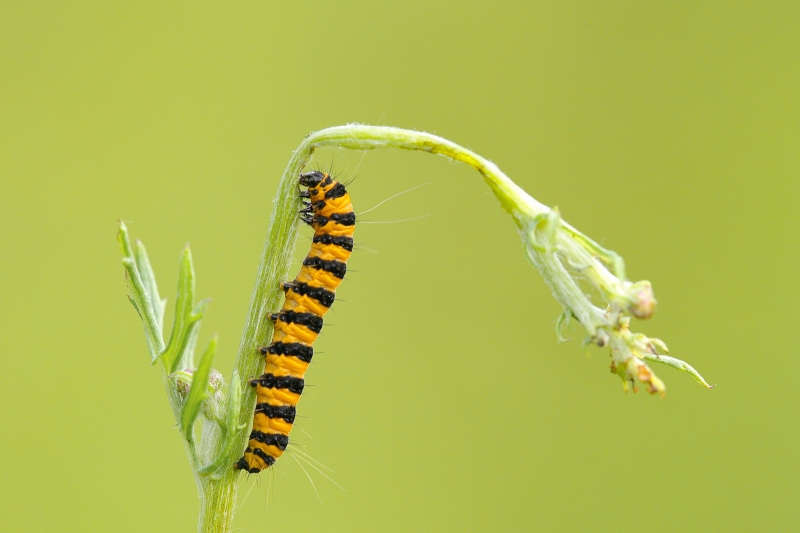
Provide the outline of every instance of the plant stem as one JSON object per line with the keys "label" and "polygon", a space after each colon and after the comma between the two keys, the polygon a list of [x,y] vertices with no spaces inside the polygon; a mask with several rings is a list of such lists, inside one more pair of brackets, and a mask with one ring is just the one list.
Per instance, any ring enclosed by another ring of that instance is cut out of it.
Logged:
{"label": "plant stem", "polygon": [[198,528],[201,533],[227,533],[231,531],[236,499],[236,480],[239,473],[231,468],[225,472],[221,478],[216,480],[209,477],[197,475],[198,488],[200,495],[200,516]]}
{"label": "plant stem", "polygon": [[[369,150],[379,148],[398,148],[440,154],[468,164],[479,170],[501,201],[510,194],[529,196],[508,178],[492,163],[471,151],[438,136],[398,128],[355,125],[348,125],[324,129],[308,136],[293,154],[281,178],[275,199],[267,237],[258,270],[254,289],[235,365],[243,390],[239,424],[249,428],[256,396],[247,382],[251,377],[261,374],[264,358],[257,354],[257,347],[268,343],[273,329],[271,322],[265,319],[266,314],[279,308],[282,295],[279,285],[286,278],[298,233],[298,211],[301,204],[297,194],[297,177],[308,162],[316,148],[328,146],[359,150]],[[199,483],[202,501],[200,523],[200,533],[228,533],[230,525],[227,512],[233,504],[224,497],[235,499],[236,476],[228,473],[213,484]],[[245,446],[247,435],[243,431],[240,444],[229,458],[229,464],[233,464]],[[531,201],[530,205],[540,205],[542,214],[550,209],[529,197]],[[214,449],[219,449],[220,441],[204,443]],[[507,202],[503,206],[513,214],[511,204]]]}
{"label": "plant stem", "polygon": [[[264,363],[256,348],[269,342],[274,327],[265,315],[279,308],[282,295],[280,282],[286,279],[298,233],[298,211],[301,205],[297,187],[298,176],[317,147],[336,147],[357,150],[395,148],[439,154],[467,164],[478,170],[517,225],[530,260],[540,271],[565,310],[581,322],[594,342],[604,346],[610,336],[618,341],[613,356],[623,378],[633,381],[630,373],[624,374],[628,362],[635,359],[635,368],[643,375],[642,350],[656,351],[652,341],[642,336],[634,338],[616,319],[590,303],[565,265],[588,271],[587,278],[609,297],[611,303],[630,300],[630,283],[624,279],[624,265],[617,255],[603,249],[560,219],[557,212],[535,200],[506,176],[496,165],[468,149],[435,135],[392,127],[347,125],[325,129],[307,136],[293,154],[282,176],[273,205],[273,210],[235,365],[235,369],[243,392],[237,421],[240,427],[249,427],[255,403],[255,395],[247,380],[261,373]],[[227,467],[219,478],[197,474],[201,503],[199,529],[201,533],[228,533],[231,529],[238,471]],[[222,432],[209,432],[202,440],[198,454],[203,459],[217,457],[221,450]],[[227,428],[238,433],[239,444],[233,446],[225,460],[232,466],[245,448],[247,433],[236,428]],[[614,259],[617,277],[607,271],[597,257]],[[650,392],[663,391],[663,385],[653,379]],[[680,368],[681,360],[658,360]],[[617,306],[615,312],[625,310]]]}

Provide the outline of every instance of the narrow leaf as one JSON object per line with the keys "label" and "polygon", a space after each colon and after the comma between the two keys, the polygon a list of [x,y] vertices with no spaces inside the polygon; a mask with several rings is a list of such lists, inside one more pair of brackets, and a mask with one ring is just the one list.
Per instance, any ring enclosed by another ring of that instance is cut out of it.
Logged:
{"label": "narrow leaf", "polygon": [[187,440],[193,442],[193,426],[200,412],[203,401],[209,397],[209,378],[213,362],[217,347],[218,339],[216,334],[211,340],[207,349],[203,355],[200,364],[193,374],[192,384],[183,406],[181,414],[181,428]]}
{"label": "narrow leaf", "polygon": [[689,364],[679,359],[664,355],[645,353],[644,355],[645,359],[667,365],[687,373],[693,377],[697,381],[709,389],[714,387],[714,385],[709,385],[703,377]]}
{"label": "narrow leaf", "polygon": [[152,302],[143,282],[131,246],[127,229],[121,220],[117,237],[123,256],[122,262],[125,269],[126,279],[129,293],[128,298],[134,306],[143,322],[147,342],[153,361],[157,358],[158,353],[164,350],[164,343],[159,325]]}
{"label": "narrow leaf", "polygon": [[194,358],[194,354],[200,328],[200,320],[193,320],[188,324],[181,344],[178,350],[178,355],[175,359],[171,369],[170,370],[173,372],[183,369],[191,369],[195,367]]}
{"label": "narrow leaf", "polygon": [[174,372],[183,369],[190,369],[195,367],[194,354],[197,340],[199,333],[201,321],[211,299],[205,299],[198,303],[189,317],[182,337],[177,348],[177,354],[169,371]]}
{"label": "narrow leaf", "polygon": [[195,291],[195,283],[191,252],[188,244],[184,249],[181,259],[174,317],[170,339],[166,348],[160,355],[168,372],[174,372],[183,358],[182,356],[188,341],[193,323],[198,321],[200,317],[193,317],[193,311]]}
{"label": "narrow leaf", "polygon": [[562,328],[569,326],[570,320],[572,316],[571,312],[569,310],[565,309],[561,314],[558,319],[556,324],[556,328],[557,338],[559,342],[568,342],[571,338],[564,338],[562,335]]}
{"label": "narrow leaf", "polygon": [[159,327],[160,331],[163,331],[163,320],[166,300],[160,298],[154,273],[152,268],[145,248],[142,242],[137,240],[133,251],[137,268],[144,287],[150,299],[153,309],[156,321]]}

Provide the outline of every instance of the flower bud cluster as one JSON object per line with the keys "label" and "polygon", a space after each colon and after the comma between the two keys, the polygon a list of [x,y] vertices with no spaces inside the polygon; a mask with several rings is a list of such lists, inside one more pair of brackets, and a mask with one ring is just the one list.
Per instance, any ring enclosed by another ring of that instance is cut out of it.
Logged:
{"label": "flower bud cluster", "polygon": [[[517,187],[494,190],[503,204],[511,213],[517,224],[527,257],[542,274],[550,287],[556,300],[564,307],[565,316],[576,318],[586,330],[588,337],[584,343],[610,348],[611,371],[621,377],[625,391],[638,391],[637,383],[643,384],[648,392],[664,394],[666,389],[663,381],[650,369],[645,360],[660,362],[688,372],[704,385],[709,386],[696,371],[682,361],[664,356],[667,347],[660,340],[633,333],[629,329],[631,317],[647,319],[653,316],[657,304],[650,281],[631,282],[626,279],[624,261],[615,253],[604,248],[562,220],[557,209],[546,208]],[[578,284],[578,280],[583,280],[593,287],[603,302],[604,309],[595,305]]]}

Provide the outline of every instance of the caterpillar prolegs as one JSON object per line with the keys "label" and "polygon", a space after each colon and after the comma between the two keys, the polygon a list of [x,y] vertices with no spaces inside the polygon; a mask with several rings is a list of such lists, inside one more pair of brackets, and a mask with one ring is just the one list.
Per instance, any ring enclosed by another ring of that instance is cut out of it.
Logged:
{"label": "caterpillar prolegs", "polygon": [[304,387],[304,376],[313,356],[313,345],[323,326],[323,316],[334,302],[336,289],[346,273],[346,262],[352,252],[356,216],[345,186],[326,173],[314,171],[302,174],[299,179],[299,185],[309,188],[299,194],[308,200],[301,211],[301,219],[314,229],[313,243],[300,271],[293,281],[282,284],[286,299],[281,310],[269,316],[275,325],[272,342],[258,351],[265,356],[264,374],[250,381],[257,395],[252,432],[242,458],[235,464],[235,468],[257,473],[273,465],[286,449],[296,414],[296,407]]}

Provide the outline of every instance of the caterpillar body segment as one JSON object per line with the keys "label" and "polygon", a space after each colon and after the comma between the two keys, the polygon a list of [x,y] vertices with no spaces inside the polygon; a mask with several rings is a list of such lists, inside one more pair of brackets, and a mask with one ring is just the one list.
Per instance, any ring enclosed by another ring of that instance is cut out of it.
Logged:
{"label": "caterpillar body segment", "polygon": [[259,348],[259,353],[265,357],[264,374],[249,381],[256,392],[257,399],[250,439],[242,457],[233,467],[252,473],[257,473],[273,465],[286,449],[296,414],[296,407],[305,385],[304,376],[313,357],[313,345],[322,328],[324,316],[334,302],[336,289],[346,274],[346,263],[352,252],[356,216],[345,186],[324,173],[315,171],[302,174],[298,182],[308,189],[300,192],[300,197],[308,200],[300,213],[300,218],[315,230],[311,247],[295,280],[281,284],[286,298],[281,310],[267,316],[275,325],[272,343]]}

